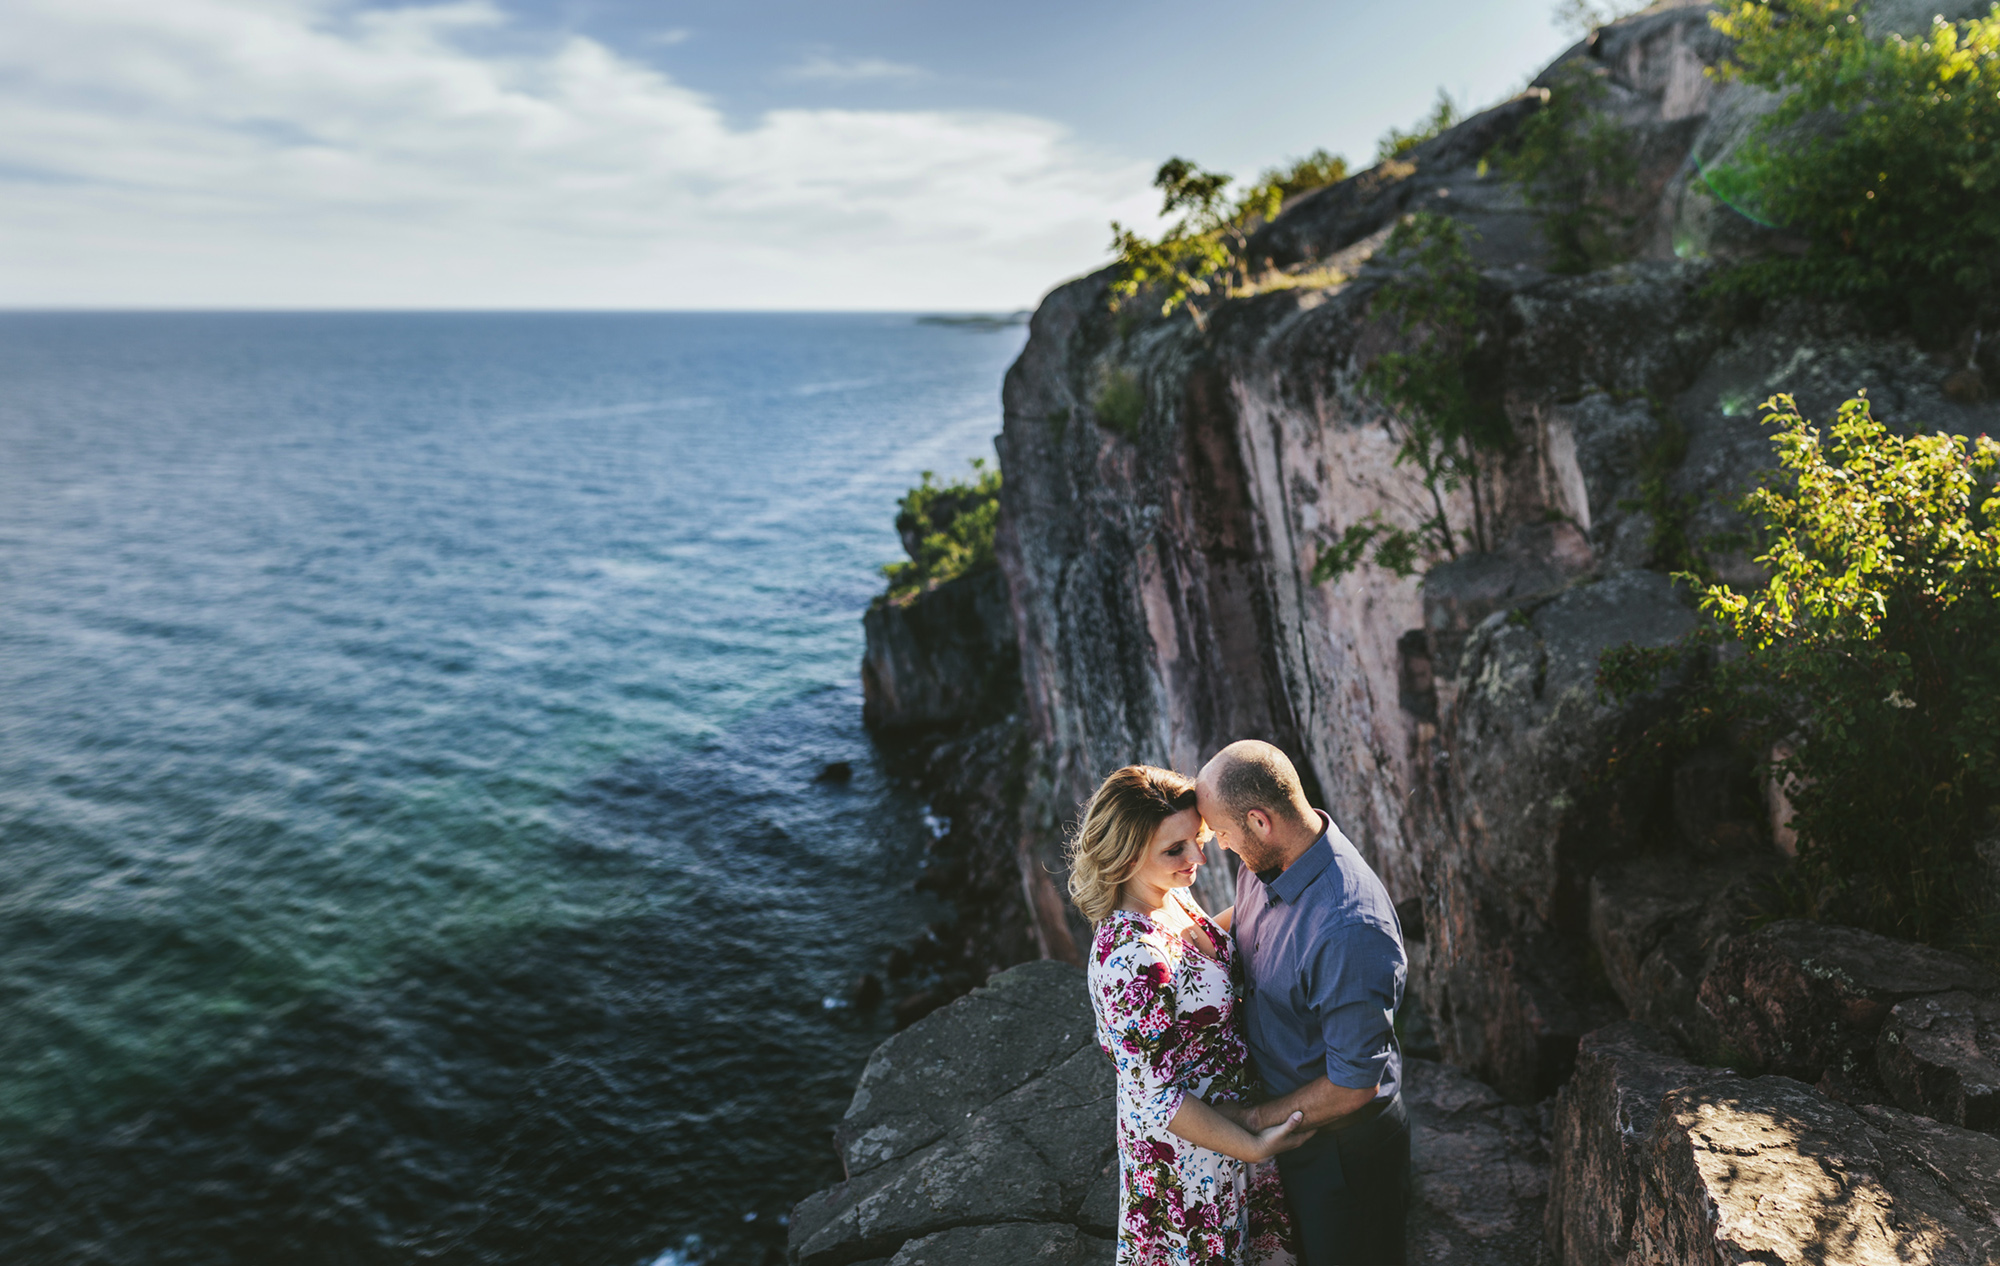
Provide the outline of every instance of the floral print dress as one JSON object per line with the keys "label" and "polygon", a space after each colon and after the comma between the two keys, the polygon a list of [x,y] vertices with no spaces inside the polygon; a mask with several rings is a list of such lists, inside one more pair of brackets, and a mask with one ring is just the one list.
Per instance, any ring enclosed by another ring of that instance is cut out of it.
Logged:
{"label": "floral print dress", "polygon": [[1228,935],[1176,891],[1172,894],[1217,949],[1211,957],[1137,912],[1116,910],[1096,929],[1088,972],[1099,1043],[1117,1066],[1117,1135],[1121,1183],[1117,1266],[1291,1266],[1290,1227],[1274,1162],[1251,1165],[1182,1139],[1166,1128],[1187,1095],[1226,1102],[1248,1099],[1254,1084],[1235,1008],[1235,949]]}

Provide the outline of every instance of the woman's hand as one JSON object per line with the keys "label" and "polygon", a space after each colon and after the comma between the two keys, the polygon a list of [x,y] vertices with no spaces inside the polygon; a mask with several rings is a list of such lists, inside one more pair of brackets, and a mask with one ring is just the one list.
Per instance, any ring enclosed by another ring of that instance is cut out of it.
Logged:
{"label": "woman's hand", "polygon": [[1304,1116],[1303,1112],[1295,1111],[1278,1124],[1254,1134],[1256,1160],[1265,1160],[1300,1146],[1314,1135],[1314,1130],[1300,1128]]}

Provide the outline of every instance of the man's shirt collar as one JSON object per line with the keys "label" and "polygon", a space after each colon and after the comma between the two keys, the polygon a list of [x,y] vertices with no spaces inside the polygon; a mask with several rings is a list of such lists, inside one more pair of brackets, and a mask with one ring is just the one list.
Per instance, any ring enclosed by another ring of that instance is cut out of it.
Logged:
{"label": "man's shirt collar", "polygon": [[1298,859],[1266,887],[1272,898],[1289,903],[1295,902],[1299,896],[1333,861],[1333,853],[1329,838],[1332,827],[1331,819],[1324,811],[1315,810],[1322,822],[1323,828],[1319,836]]}

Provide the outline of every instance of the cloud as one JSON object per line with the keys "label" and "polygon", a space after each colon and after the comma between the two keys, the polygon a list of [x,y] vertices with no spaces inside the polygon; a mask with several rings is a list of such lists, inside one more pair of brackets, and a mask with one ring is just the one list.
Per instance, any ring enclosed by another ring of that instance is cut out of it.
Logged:
{"label": "cloud", "polygon": [[670,28],[653,32],[644,37],[645,43],[661,46],[674,46],[685,42],[692,37],[692,32],[685,28]]}
{"label": "cloud", "polygon": [[1149,220],[1148,168],[1087,150],[1056,123],[1019,114],[779,109],[734,126],[710,98],[582,36],[535,38],[483,0],[412,8],[362,9],[298,0],[12,0],[0,61],[0,303],[306,306],[968,307],[1025,303],[1050,283],[1101,260],[1107,219]]}
{"label": "cloud", "polygon": [[930,73],[918,67],[872,58],[840,60],[823,55],[814,55],[798,66],[790,68],[781,73],[788,79],[845,85],[858,83],[892,81],[908,82],[931,78]]}

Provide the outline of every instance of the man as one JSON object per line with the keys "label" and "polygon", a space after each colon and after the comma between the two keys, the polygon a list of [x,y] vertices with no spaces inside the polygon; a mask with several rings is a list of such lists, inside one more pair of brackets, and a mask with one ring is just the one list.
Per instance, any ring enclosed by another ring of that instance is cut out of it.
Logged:
{"label": "man", "polygon": [[1300,1110],[1315,1137],[1277,1160],[1299,1239],[1303,1266],[1403,1264],[1404,1224],[1409,1197],[1410,1133],[1400,1093],[1401,1057],[1393,1026],[1407,976],[1407,961],[1393,904],[1378,877],[1325,813],[1309,805],[1291,760],[1271,744],[1242,740],[1223,749],[1203,768],[1197,781],[1197,808],[1222,847],[1240,857],[1232,930],[1246,971],[1244,1011],[1252,1061],[1273,1098],[1236,1114],[1249,1129],[1265,1128]]}

